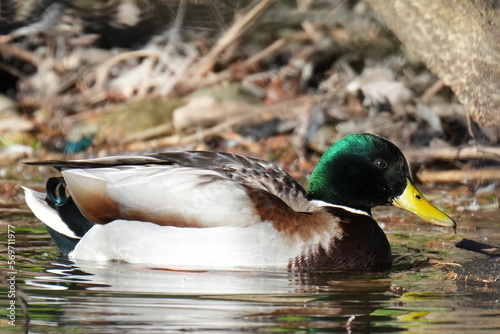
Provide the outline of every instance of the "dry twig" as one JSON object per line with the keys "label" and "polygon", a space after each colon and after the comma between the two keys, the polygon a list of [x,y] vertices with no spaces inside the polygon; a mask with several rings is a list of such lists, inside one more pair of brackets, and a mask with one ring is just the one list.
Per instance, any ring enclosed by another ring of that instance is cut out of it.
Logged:
{"label": "dry twig", "polygon": [[117,64],[127,59],[144,57],[159,58],[164,52],[160,50],[136,50],[138,51],[133,51],[122,53],[108,60],[101,65],[99,67],[96,71],[96,80],[94,88],[95,90],[99,91],[103,90],[109,73],[111,68]]}
{"label": "dry twig", "polygon": [[196,67],[195,73],[199,76],[205,76],[214,66],[221,53],[225,50],[238,38],[249,29],[249,28],[254,22],[275,0],[262,0],[261,2],[251,9],[248,13],[236,20],[236,21],[217,42],[216,44],[205,57],[200,60]]}

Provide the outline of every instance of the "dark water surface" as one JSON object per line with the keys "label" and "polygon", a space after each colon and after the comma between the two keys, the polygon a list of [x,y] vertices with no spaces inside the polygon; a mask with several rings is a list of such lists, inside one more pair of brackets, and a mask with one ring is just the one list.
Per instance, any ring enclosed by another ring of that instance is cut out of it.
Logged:
{"label": "dark water surface", "polygon": [[[10,215],[0,220],[1,271],[8,277],[15,276],[15,290],[24,292],[29,297],[27,310],[30,318],[29,333],[171,333],[189,331],[210,333],[261,332],[406,333],[500,333],[500,284],[462,283],[449,278],[450,262],[460,262],[482,256],[456,249],[454,243],[464,237],[499,244],[498,209],[495,196],[484,200],[473,211],[474,199],[454,197],[456,214],[451,214],[460,224],[456,235],[446,229],[427,224],[399,210],[378,210],[376,216],[388,234],[395,254],[395,265],[391,271],[380,273],[349,273],[337,272],[306,274],[241,271],[175,271],[158,268],[149,268],[123,263],[107,263],[71,262],[60,258],[43,227],[30,215]],[[10,292],[10,281],[0,289],[1,332],[22,332],[25,315],[18,300],[15,305],[15,327],[9,318]],[[434,190],[428,197],[447,208],[446,197]],[[8,240],[15,246],[15,265],[9,269]]]}

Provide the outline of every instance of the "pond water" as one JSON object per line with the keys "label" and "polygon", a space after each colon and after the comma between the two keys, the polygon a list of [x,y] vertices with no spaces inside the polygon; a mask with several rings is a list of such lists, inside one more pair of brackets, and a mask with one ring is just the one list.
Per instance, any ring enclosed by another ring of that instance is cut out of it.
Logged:
{"label": "pond water", "polygon": [[[449,262],[460,262],[482,256],[456,249],[454,243],[464,237],[499,245],[497,196],[492,195],[477,202],[477,197],[452,195],[438,190],[425,189],[429,198],[448,209],[452,197],[457,211],[451,215],[459,221],[457,236],[450,230],[427,224],[393,207],[377,210],[376,215],[390,239],[395,258],[395,266],[391,271],[375,273],[329,272],[308,274],[242,271],[174,271],[163,268],[149,268],[123,263],[76,263],[60,258],[43,226],[30,214],[3,216],[0,222],[1,268],[6,277],[15,276],[16,286],[4,285],[0,289],[0,323],[4,332],[56,333],[74,332],[95,333],[166,333],[190,331],[199,332],[321,332],[344,333],[498,333],[500,329],[500,284],[463,283],[452,280],[446,273],[454,266]],[[13,287],[20,296],[27,295],[27,308],[24,312],[18,299],[15,305],[15,323],[9,319],[10,291]],[[15,243],[15,267],[9,269],[7,249],[8,239]],[[23,327],[27,314],[30,319],[29,327]],[[471,205],[477,206],[474,212]]]}

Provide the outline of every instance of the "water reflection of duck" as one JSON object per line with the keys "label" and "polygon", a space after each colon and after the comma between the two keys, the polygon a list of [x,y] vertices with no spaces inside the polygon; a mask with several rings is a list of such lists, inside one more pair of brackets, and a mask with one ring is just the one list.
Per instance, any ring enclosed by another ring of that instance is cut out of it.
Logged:
{"label": "water reflection of duck", "polygon": [[[390,273],[373,275],[369,277],[353,272],[326,272],[304,273],[248,271],[184,271],[145,267],[125,263],[109,262],[99,264],[77,260],[76,265],[55,263],[48,269],[46,274],[39,273],[35,278],[26,281],[32,295],[47,299],[43,311],[51,316],[50,324],[57,323],[59,331],[76,327],[85,327],[86,332],[103,332],[103,327],[108,333],[138,332],[138,323],[142,332],[195,332],[199,331],[240,332],[242,328],[261,331],[275,332],[283,329],[301,331],[305,328],[338,328],[343,331],[347,319],[356,314],[356,331],[367,332],[383,329],[390,331],[395,328],[394,319],[385,315],[375,317],[377,321],[363,321],[374,312],[397,302],[399,298],[392,294]],[[54,298],[54,289],[67,291],[58,294],[59,298]]]}
{"label": "water reflection of duck", "polygon": [[232,154],[209,152],[175,152],[138,156],[124,156],[84,160],[35,162],[30,164],[52,166],[63,172],[61,177],[48,180],[46,195],[26,189],[26,200],[35,215],[47,225],[55,242],[61,250],[76,259],[100,261],[120,260],[179,268],[210,268],[229,269],[242,268],[285,269],[296,271],[343,269],[376,270],[390,268],[391,252],[386,236],[371,215],[371,207],[394,204],[438,225],[456,227],[453,220],[426,201],[410,180],[407,162],[398,148],[382,137],[369,134],[353,134],[340,139],[323,156],[312,173],[308,190],[304,190],[292,177],[272,163]]}

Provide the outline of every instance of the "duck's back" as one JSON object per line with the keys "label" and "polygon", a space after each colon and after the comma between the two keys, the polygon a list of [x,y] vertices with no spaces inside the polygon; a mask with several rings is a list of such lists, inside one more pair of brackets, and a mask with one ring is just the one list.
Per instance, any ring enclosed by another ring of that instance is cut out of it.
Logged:
{"label": "duck's back", "polygon": [[[271,199],[275,205],[288,207],[295,212],[307,211],[310,206],[306,198],[305,191],[292,177],[274,164],[264,161],[232,154],[212,152],[172,152],[140,156],[121,156],[84,160],[62,161],[48,161],[34,164],[50,165],[61,171],[66,185],[72,198],[85,217],[95,223],[106,223],[119,219],[144,221],[166,226],[190,227],[245,226],[257,223],[262,219],[256,209],[257,201],[263,196]],[[252,194],[258,197],[253,199]]]}

